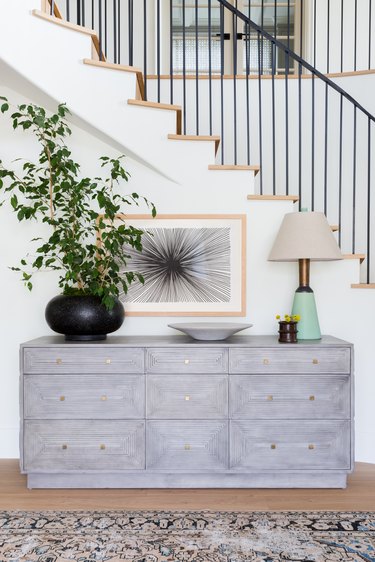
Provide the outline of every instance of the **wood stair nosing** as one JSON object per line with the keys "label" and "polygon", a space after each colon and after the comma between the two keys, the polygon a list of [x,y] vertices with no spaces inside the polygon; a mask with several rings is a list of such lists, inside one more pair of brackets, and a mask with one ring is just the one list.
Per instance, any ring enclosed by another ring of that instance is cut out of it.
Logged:
{"label": "wood stair nosing", "polygon": [[354,259],[352,260],[358,259],[362,264],[365,259],[366,259],[366,254],[343,254],[343,259]]}
{"label": "wood stair nosing", "polygon": [[375,283],[360,283],[356,284],[351,284],[351,288],[356,289],[375,289]]}
{"label": "wood stair nosing", "polygon": [[295,195],[248,195],[247,198],[249,200],[270,201],[290,201],[294,202],[294,203],[299,201],[299,196]]}
{"label": "wood stair nosing", "polygon": [[167,138],[171,140],[192,141],[211,141],[215,142],[215,154],[216,156],[219,146],[221,140],[219,136],[201,135],[191,135],[173,134],[169,134]]}
{"label": "wood stair nosing", "polygon": [[143,74],[142,70],[136,67],[117,64],[99,60],[89,59],[86,58],[82,60],[84,64],[94,66],[101,68],[132,73],[136,74],[137,82],[141,101],[144,100],[145,91],[144,86]]}
{"label": "wood stair nosing", "polygon": [[90,36],[92,41],[93,46],[98,57],[105,61],[105,58],[103,54],[100,49],[100,42],[95,30],[79,25],[72,23],[60,18],[53,15],[48,14],[40,10],[35,9],[31,11],[32,15],[49,22],[60,26],[70,30],[82,33]]}
{"label": "wood stair nosing", "polygon": [[167,110],[176,112],[176,134],[181,136],[182,126],[182,110],[181,106],[174,105],[154,102],[147,101],[143,100],[129,99],[128,102],[129,105],[134,105],[142,107],[157,109]]}
{"label": "wood stair nosing", "polygon": [[251,165],[227,165],[213,164],[208,166],[208,169],[212,171],[253,171],[255,177],[260,171],[260,167],[255,165],[249,166]]}

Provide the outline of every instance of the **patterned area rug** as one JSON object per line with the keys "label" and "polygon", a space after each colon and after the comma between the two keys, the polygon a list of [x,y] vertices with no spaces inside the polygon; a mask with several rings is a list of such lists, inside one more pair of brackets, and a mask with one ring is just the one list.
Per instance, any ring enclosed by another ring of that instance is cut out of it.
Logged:
{"label": "patterned area rug", "polygon": [[98,561],[153,562],[261,562],[294,561],[317,562],[362,561],[375,562],[375,513],[300,512],[267,513],[207,512],[0,512],[0,562],[94,562]]}

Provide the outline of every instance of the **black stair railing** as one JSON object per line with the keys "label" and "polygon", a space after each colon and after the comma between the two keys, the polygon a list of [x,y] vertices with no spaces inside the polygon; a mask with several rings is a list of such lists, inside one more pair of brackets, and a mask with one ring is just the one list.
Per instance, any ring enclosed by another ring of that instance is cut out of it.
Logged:
{"label": "black stair railing", "polygon": [[[371,259],[375,228],[372,195],[374,172],[373,144],[374,116],[350,94],[322,72],[331,70],[330,37],[333,15],[329,0],[326,4],[327,38],[326,69],[320,70],[302,57],[306,17],[308,2],[300,2],[299,20],[294,19],[294,27],[300,26],[299,42],[292,36],[291,13],[292,2],[288,1],[286,38],[279,39],[277,28],[265,26],[264,16],[266,8],[263,1],[259,24],[252,19],[254,9],[249,2],[247,14],[238,10],[238,0],[208,0],[203,7],[198,0],[140,0],[67,0],[58,10],[71,21],[93,27],[98,33],[102,57],[110,61],[143,68],[146,100],[183,105],[183,134],[221,135],[221,146],[218,157],[221,164],[261,165],[258,190],[260,194],[299,195],[299,207],[323,211],[332,224],[338,224],[338,241],[344,253],[367,253],[363,280],[368,284],[375,275]],[[310,32],[314,35],[313,60],[317,61],[317,30],[321,3],[310,0],[313,4]],[[344,69],[344,36],[347,25],[343,6],[356,0],[341,0],[341,10],[339,16],[341,60]],[[358,19],[356,15],[354,30],[355,46],[358,42]],[[369,37],[369,66],[371,62],[371,37]],[[56,3],[51,0],[51,10],[56,14]],[[372,4],[369,0],[368,11],[372,15]],[[371,36],[371,17],[367,28]],[[276,23],[277,4],[273,8]],[[360,58],[356,49],[354,61]]]}

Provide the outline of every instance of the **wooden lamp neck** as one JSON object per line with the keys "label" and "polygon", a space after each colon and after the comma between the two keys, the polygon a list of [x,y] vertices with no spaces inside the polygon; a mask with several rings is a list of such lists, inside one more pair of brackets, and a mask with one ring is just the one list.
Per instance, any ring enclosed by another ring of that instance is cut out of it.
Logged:
{"label": "wooden lamp neck", "polygon": [[308,287],[310,283],[310,259],[299,259],[299,286],[302,287]]}

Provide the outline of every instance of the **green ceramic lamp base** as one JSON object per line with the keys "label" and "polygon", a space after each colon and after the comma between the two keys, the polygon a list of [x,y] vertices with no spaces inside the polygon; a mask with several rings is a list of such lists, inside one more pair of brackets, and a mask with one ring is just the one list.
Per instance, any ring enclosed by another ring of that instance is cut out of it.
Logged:
{"label": "green ceramic lamp base", "polygon": [[297,340],[316,340],[321,339],[321,335],[315,300],[313,291],[309,287],[302,291],[297,289],[295,293],[292,311],[292,315],[299,315],[301,319],[298,324],[298,331]]}

